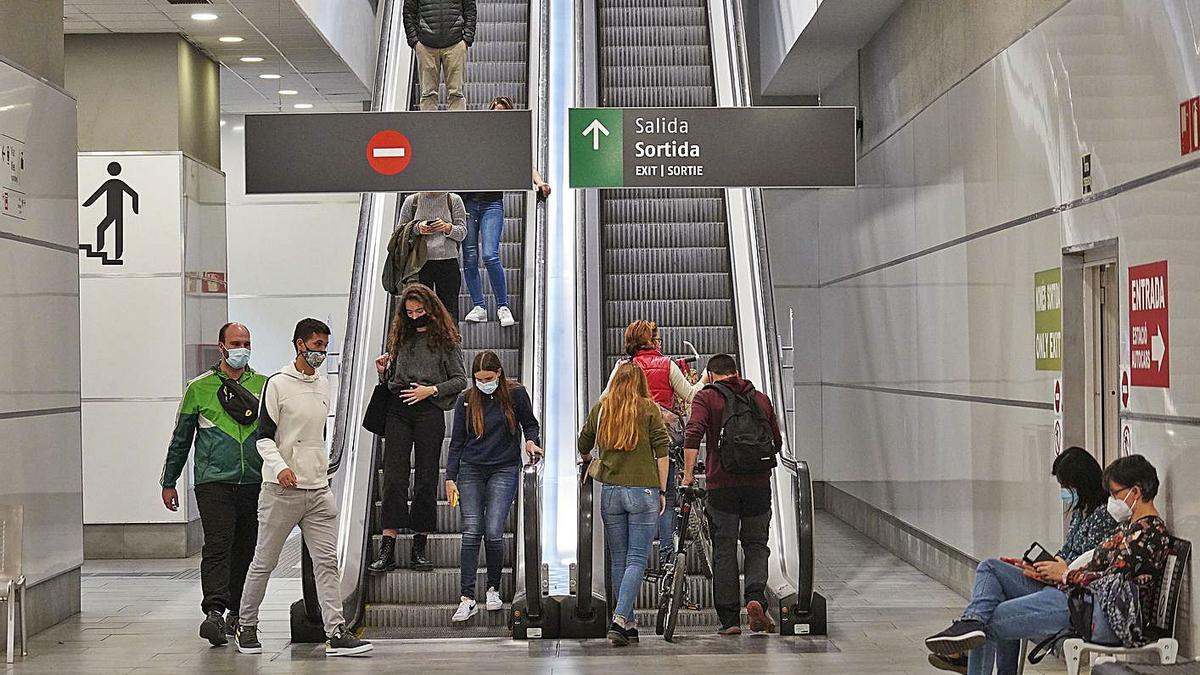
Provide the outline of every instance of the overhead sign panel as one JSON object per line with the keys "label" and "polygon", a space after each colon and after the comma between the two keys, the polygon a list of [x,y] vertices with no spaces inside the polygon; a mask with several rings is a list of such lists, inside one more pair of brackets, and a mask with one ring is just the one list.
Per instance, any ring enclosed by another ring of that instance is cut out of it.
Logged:
{"label": "overhead sign panel", "polygon": [[1062,284],[1061,267],[1034,273],[1035,355],[1035,369],[1041,371],[1062,371]]}
{"label": "overhead sign panel", "polygon": [[531,190],[532,152],[531,112],[527,110],[506,111],[288,114],[247,115],[245,123],[246,190],[247,194],[292,193],[384,192],[428,190],[476,191]]}
{"label": "overhead sign panel", "polygon": [[569,110],[571,188],[670,187],[853,187],[856,182],[856,116],[854,107],[757,107],[749,108],[581,108]]}

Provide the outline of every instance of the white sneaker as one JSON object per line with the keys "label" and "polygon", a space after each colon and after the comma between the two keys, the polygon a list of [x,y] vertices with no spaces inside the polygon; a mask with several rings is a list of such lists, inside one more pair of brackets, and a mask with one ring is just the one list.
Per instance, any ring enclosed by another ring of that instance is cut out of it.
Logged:
{"label": "white sneaker", "polygon": [[493,587],[489,587],[486,594],[486,609],[489,611],[497,611],[503,609],[503,603],[499,591]]}
{"label": "white sneaker", "polygon": [[497,309],[497,316],[500,322],[501,326],[506,327],[512,326],[517,323],[508,307],[502,306]]}
{"label": "white sneaker", "polygon": [[478,613],[478,607],[475,600],[461,596],[461,602],[452,617],[452,621],[457,622],[465,622]]}
{"label": "white sneaker", "polygon": [[476,306],[465,316],[464,320],[470,322],[482,323],[488,321],[487,310],[481,306]]}

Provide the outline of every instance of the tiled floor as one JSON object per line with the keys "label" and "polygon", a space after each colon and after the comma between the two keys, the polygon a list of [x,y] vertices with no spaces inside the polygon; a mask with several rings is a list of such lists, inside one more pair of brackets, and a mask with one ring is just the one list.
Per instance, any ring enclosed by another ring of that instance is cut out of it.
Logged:
{"label": "tiled floor", "polygon": [[[519,641],[500,639],[380,642],[370,659],[326,659],[318,645],[288,646],[287,606],[300,595],[299,578],[272,578],[260,628],[266,652],[260,656],[240,655],[231,647],[211,648],[196,636],[200,590],[198,579],[179,578],[182,571],[195,568],[199,560],[98,562],[85,565],[81,614],[33,638],[30,644],[31,656],[5,671],[16,673],[270,673],[379,672],[410,669],[418,662],[423,673],[475,671],[561,673],[602,672],[608,675],[657,673],[671,668],[690,673],[931,673],[921,638],[944,627],[962,607],[963,599],[888,553],[841,522],[821,512],[818,521],[818,587],[829,599],[829,639],[747,635],[740,638],[690,636],[671,645],[649,634],[638,646],[613,651],[603,640]],[[1025,672],[1062,672],[1056,664],[1048,671]]]}

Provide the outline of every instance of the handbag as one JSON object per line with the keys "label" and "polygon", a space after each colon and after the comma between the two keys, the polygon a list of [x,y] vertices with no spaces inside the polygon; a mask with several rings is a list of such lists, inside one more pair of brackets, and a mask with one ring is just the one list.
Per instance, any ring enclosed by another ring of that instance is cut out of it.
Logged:
{"label": "handbag", "polygon": [[[603,451],[597,444],[596,451],[596,456],[591,459],[586,469],[585,477],[595,480],[599,480],[598,477],[602,467],[602,463],[601,456]],[[602,407],[599,407],[597,413],[596,429],[598,438],[600,426],[600,417],[602,413]]]}
{"label": "handbag", "polygon": [[1070,638],[1079,638],[1089,643],[1093,636],[1093,614],[1095,598],[1091,589],[1087,587],[1074,586],[1066,590],[1069,620],[1069,626],[1055,634],[1039,642],[1028,655],[1028,662],[1035,665],[1042,661],[1049,652],[1053,650],[1060,641]]}
{"label": "handbag", "polygon": [[218,402],[230,417],[239,424],[245,426],[253,425],[257,420],[258,415],[259,399],[237,381],[218,374],[222,381],[217,393]]}
{"label": "handbag", "polygon": [[376,384],[363,417],[362,427],[373,434],[380,436],[386,436],[386,423],[387,413],[391,402],[392,394],[387,383],[391,378],[392,367],[390,363],[385,372],[384,380]]}

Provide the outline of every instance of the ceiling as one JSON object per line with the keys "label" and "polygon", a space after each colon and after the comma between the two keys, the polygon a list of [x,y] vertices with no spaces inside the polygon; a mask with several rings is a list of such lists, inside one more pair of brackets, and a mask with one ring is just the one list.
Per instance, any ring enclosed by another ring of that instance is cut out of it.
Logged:
{"label": "ceiling", "polygon": [[[235,114],[283,110],[295,113],[294,104],[311,104],[314,112],[361,111],[371,92],[317,30],[293,0],[220,0],[174,5],[165,0],[64,0],[64,27],[66,33],[178,33],[221,65],[221,111]],[[218,15],[218,20],[196,21],[190,17],[200,11]],[[224,36],[243,37],[240,43],[222,43],[217,38]],[[241,57],[262,57],[262,63],[243,63]],[[279,80],[260,79],[260,74],[280,74]],[[279,90],[295,90],[296,95],[279,95]]]}

